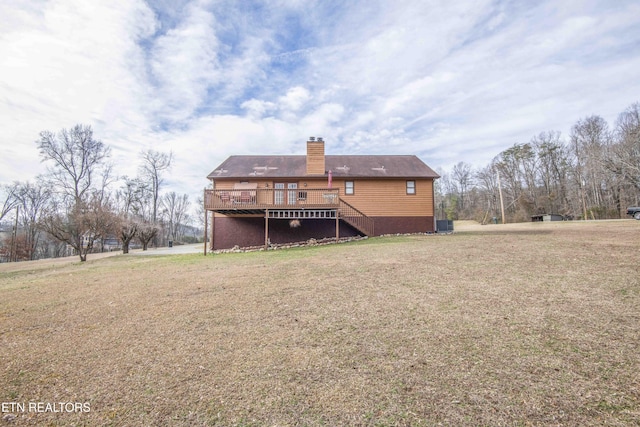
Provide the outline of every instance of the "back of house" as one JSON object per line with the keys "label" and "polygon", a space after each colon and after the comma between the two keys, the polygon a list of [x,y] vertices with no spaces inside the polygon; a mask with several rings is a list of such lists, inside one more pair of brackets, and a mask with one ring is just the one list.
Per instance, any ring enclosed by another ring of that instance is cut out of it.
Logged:
{"label": "back of house", "polygon": [[360,235],[375,236],[384,234],[435,232],[434,182],[439,176],[415,155],[325,155],[325,144],[322,138],[312,138],[307,141],[306,155],[282,155],[231,156],[206,176],[212,183],[211,189],[205,190],[205,209],[211,217],[211,247],[215,249],[267,245],[271,243],[286,243],[331,237],[346,237]]}

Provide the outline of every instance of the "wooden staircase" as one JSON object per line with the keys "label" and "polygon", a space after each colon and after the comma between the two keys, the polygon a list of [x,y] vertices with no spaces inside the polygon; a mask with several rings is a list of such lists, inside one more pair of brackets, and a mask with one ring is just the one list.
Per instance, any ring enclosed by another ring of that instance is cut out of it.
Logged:
{"label": "wooden staircase", "polygon": [[374,220],[340,198],[339,201],[338,217],[362,233],[367,236],[374,236]]}

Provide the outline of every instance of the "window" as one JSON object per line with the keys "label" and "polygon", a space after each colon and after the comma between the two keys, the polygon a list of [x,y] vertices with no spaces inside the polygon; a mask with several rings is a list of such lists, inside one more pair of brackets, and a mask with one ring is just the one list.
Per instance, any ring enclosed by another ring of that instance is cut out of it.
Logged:
{"label": "window", "polygon": [[354,193],[354,181],[345,181],[345,194],[348,195],[353,195]]}
{"label": "window", "polygon": [[406,194],[409,195],[414,195],[416,194],[416,190],[415,181],[406,181]]}

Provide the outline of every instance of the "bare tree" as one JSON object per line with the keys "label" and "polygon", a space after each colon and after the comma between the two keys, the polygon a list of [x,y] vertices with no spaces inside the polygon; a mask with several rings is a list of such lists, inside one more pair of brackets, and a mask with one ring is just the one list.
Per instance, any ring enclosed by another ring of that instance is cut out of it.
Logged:
{"label": "bare tree", "polygon": [[599,210],[604,207],[604,195],[607,185],[607,174],[605,170],[603,160],[604,148],[609,142],[611,135],[607,122],[599,116],[594,115],[580,120],[572,127],[570,138],[570,148],[574,163],[574,184],[577,190],[577,199],[581,201],[583,218],[587,219],[588,211],[593,215],[593,210]]}
{"label": "bare tree", "polygon": [[93,132],[90,126],[77,125],[71,129],[63,129],[57,134],[47,131],[41,132],[40,139],[36,142],[43,160],[53,163],[47,172],[53,187],[59,190],[53,200],[42,223],[43,229],[57,239],[69,245],[79,254],[81,261],[86,261],[86,255],[92,249],[94,240],[105,236],[113,224],[113,219],[105,198],[105,188],[109,181],[109,168],[106,162],[111,150],[100,141],[93,138]]}
{"label": "bare tree", "polygon": [[485,224],[490,214],[492,218],[496,218],[500,217],[499,192],[496,172],[493,163],[480,170],[476,173],[476,180],[479,189],[486,199],[486,209],[482,221],[483,224]]}
{"label": "bare tree", "polygon": [[94,196],[83,202],[71,205],[61,205],[59,200],[51,204],[49,210],[44,216],[41,223],[44,230],[58,240],[65,243],[74,249],[79,256],[81,261],[86,261],[88,253],[93,250],[95,242],[99,241],[108,235],[115,232],[116,218],[110,207],[102,202],[99,196],[94,194]]}
{"label": "bare tree", "polygon": [[460,210],[464,210],[466,207],[465,203],[470,188],[473,183],[473,177],[471,167],[472,166],[463,162],[460,162],[454,166],[452,174],[453,181],[457,187],[459,198],[459,206]]}
{"label": "bare tree", "polygon": [[135,219],[119,216],[118,233],[118,237],[122,243],[122,248],[123,254],[128,254],[131,242],[138,232],[139,223]]}
{"label": "bare tree", "polygon": [[157,225],[153,223],[147,221],[138,224],[137,235],[138,240],[142,243],[143,251],[146,251],[150,242],[157,236],[159,229]]}
{"label": "bare tree", "polygon": [[47,131],[41,132],[40,137],[37,143],[43,161],[53,161],[53,165],[49,170],[49,178],[62,189],[65,195],[73,197],[75,203],[81,202],[86,194],[94,185],[94,177],[104,165],[110,154],[110,148],[106,146],[100,141],[93,138],[93,132],[91,126],[77,125],[71,129],[63,129],[57,134]]}
{"label": "bare tree", "polygon": [[616,124],[616,142],[609,149],[606,163],[608,170],[613,172],[637,190],[640,190],[640,103],[634,103],[625,111],[619,115]]}
{"label": "bare tree", "polygon": [[530,141],[535,150],[538,160],[538,176],[542,187],[539,192],[540,203],[548,213],[561,213],[564,215],[570,214],[570,205],[567,191],[569,168],[569,164],[568,153],[560,138],[560,132],[550,131],[546,132],[542,132]]}
{"label": "bare tree", "polygon": [[164,195],[162,199],[162,204],[168,225],[169,224],[168,235],[171,240],[178,241],[180,236],[181,225],[185,222],[188,209],[190,205],[187,193],[180,196],[176,192],[171,192]]}
{"label": "bare tree", "polygon": [[172,152],[166,153],[153,150],[150,149],[141,153],[143,163],[140,168],[141,176],[150,184],[152,195],[152,200],[151,219],[153,223],[157,223],[157,218],[160,188],[163,183],[162,172],[170,168],[172,159]]}
{"label": "bare tree", "polygon": [[48,202],[51,197],[51,191],[49,186],[40,179],[33,183],[29,182],[21,183],[16,183],[16,198],[20,207],[20,221],[25,234],[24,242],[25,246],[25,254],[26,258],[31,260],[37,258],[37,250],[40,239],[40,226],[41,218]]}
{"label": "bare tree", "polygon": [[138,224],[143,221],[135,212],[138,205],[142,203],[141,198],[140,181],[135,179],[130,179],[124,176],[124,186],[116,192],[116,209],[118,217],[117,233],[118,237],[122,243],[123,254],[128,254],[131,241],[136,236],[138,229]]}
{"label": "bare tree", "polygon": [[451,177],[450,174],[443,171],[438,171],[440,178],[435,182],[436,201],[438,208],[440,217],[450,220],[457,219],[458,189],[454,181]]}
{"label": "bare tree", "polygon": [[17,187],[16,189],[17,184],[13,183],[15,184],[7,185],[3,186],[4,194],[2,205],[0,212],[0,221],[17,205],[19,201],[15,198]]}
{"label": "bare tree", "polygon": [[195,207],[195,213],[197,220],[197,224],[201,226],[204,226],[205,220],[204,221],[206,213],[204,207],[204,201],[203,197],[199,196],[196,198]]}
{"label": "bare tree", "polygon": [[[525,144],[515,144],[495,157],[489,166],[479,170],[473,177],[466,189],[467,169],[463,163],[456,164],[451,173],[439,172],[441,178],[436,183],[436,203],[440,215],[451,217],[472,217],[472,207],[486,220],[491,212],[497,216],[496,202],[498,195],[496,178],[499,172],[506,217],[510,221],[527,221],[531,215],[545,212],[562,214],[566,217],[580,217],[592,219],[624,217],[628,204],[640,204],[640,103],[634,103],[619,116],[613,133],[605,120],[595,115],[578,120],[572,128],[568,141],[562,139],[559,132],[553,131],[541,132]],[[485,203],[481,210],[477,208]],[[476,202],[483,199],[487,202]]]}
{"label": "bare tree", "polygon": [[493,161],[494,167],[499,172],[504,199],[505,211],[505,217],[509,216],[513,219],[518,220],[523,220],[523,210],[520,205],[524,192],[525,181],[523,175],[523,159],[528,155],[528,151],[523,148],[525,144],[516,144],[500,153]]}

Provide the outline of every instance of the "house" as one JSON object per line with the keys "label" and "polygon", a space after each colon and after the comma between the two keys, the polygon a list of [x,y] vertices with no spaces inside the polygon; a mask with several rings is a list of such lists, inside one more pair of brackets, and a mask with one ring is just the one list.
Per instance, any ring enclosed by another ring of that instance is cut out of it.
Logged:
{"label": "house", "polygon": [[212,189],[206,189],[204,194],[205,222],[211,217],[211,248],[217,249],[285,243],[330,237],[369,236],[396,233],[435,232],[434,182],[439,176],[415,155],[325,155],[325,144],[322,138],[311,137],[307,143],[306,155],[269,156],[265,155],[231,156],[206,176],[212,183]]}

